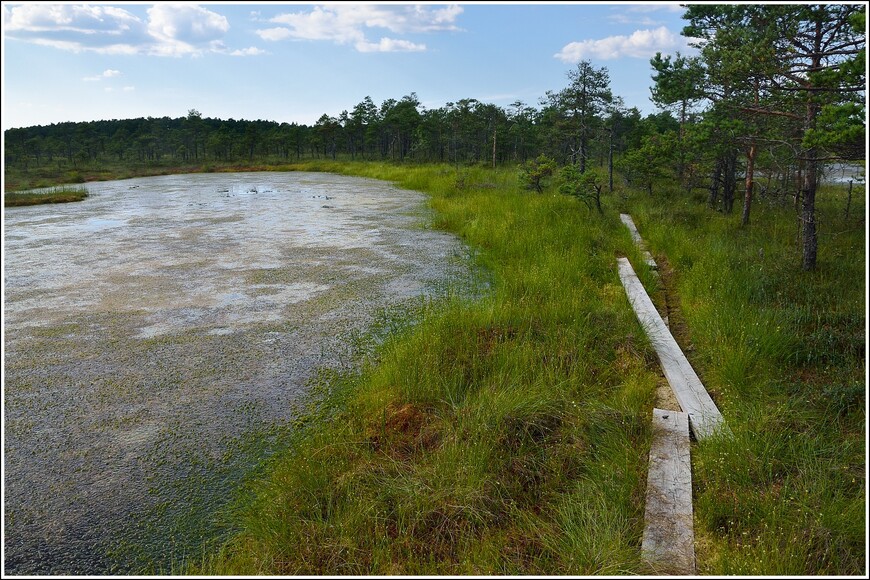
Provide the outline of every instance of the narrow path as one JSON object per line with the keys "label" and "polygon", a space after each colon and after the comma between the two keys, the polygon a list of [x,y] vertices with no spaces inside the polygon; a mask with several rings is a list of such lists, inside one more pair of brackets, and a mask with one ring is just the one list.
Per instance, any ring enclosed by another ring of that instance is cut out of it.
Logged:
{"label": "narrow path", "polygon": [[653,439],[651,448],[646,499],[645,524],[641,548],[644,559],[657,574],[670,574],[691,575],[695,573],[695,561],[690,449],[687,414],[668,410],[654,409],[652,421]]}
{"label": "narrow path", "polygon": [[[695,575],[696,571],[694,538],[689,422],[691,417],[698,438],[724,424],[718,410],[712,402],[671,334],[668,320],[671,309],[667,308],[662,319],[626,258],[618,258],[619,275],[636,314],[655,347],[667,380],[657,386],[656,403],[652,416],[653,435],[649,457],[644,529],[641,549],[643,560],[655,574]],[[659,278],[658,266],[642,240],[631,216],[622,213],[619,218],[626,226],[648,265]]]}
{"label": "narrow path", "polygon": [[656,351],[665,375],[674,392],[683,412],[688,414],[692,431],[698,440],[715,434],[724,424],[723,417],[663,321],[627,259],[618,257],[619,274],[629,299],[641,324],[649,337]]}

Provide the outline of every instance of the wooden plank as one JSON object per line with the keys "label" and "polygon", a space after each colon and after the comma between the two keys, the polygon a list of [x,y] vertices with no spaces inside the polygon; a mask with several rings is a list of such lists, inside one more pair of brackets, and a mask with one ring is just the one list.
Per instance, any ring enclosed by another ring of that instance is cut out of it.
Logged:
{"label": "wooden plank", "polygon": [[695,575],[695,569],[691,468],[688,417],[686,413],[657,409],[653,409],[652,428],[653,437],[650,451],[645,513],[645,523],[641,550],[643,559],[656,574],[670,574]]}
{"label": "wooden plank", "polygon": [[642,245],[643,241],[630,215],[628,214],[621,213],[620,216],[621,221],[624,223],[630,232],[633,240],[637,245]]}
{"label": "wooden plank", "polygon": [[657,270],[658,266],[651,254],[646,248],[645,244],[640,235],[630,215],[628,214],[620,214],[621,221],[625,224],[629,231],[632,238],[641,251],[642,254],[647,265],[654,270]]}
{"label": "wooden plank", "polygon": [[713,434],[721,428],[725,428],[724,419],[655,308],[629,262],[626,258],[618,258],[619,275],[631,304],[641,324],[655,349],[664,373],[683,411],[688,414],[692,431],[699,440]]}

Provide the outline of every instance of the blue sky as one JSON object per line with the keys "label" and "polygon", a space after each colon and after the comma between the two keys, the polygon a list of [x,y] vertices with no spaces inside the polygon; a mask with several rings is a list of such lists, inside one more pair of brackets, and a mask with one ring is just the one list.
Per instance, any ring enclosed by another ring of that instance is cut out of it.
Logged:
{"label": "blue sky", "polygon": [[693,53],[680,33],[685,23],[678,3],[387,3],[154,3],[82,3],[3,2],[3,128],[76,121],[185,115],[195,108],[205,117],[255,119],[312,124],[324,113],[336,116],[371,95],[376,104],[415,92],[425,108],[438,108],[449,102],[469,97],[506,107],[519,99],[535,107],[548,90],[559,90],[567,85],[566,73],[582,59],[609,70],[613,92],[646,114],[657,110],[649,100],[650,60],[656,51]]}

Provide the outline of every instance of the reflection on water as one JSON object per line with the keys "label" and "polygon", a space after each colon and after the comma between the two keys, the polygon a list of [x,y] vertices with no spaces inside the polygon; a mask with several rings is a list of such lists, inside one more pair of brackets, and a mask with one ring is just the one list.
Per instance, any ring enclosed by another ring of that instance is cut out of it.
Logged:
{"label": "reflection on water", "polygon": [[81,203],[17,208],[5,212],[5,430],[6,572],[14,574],[102,574],[127,571],[145,561],[165,565],[196,544],[211,524],[210,515],[225,503],[256,454],[236,452],[246,436],[291,424],[292,410],[316,368],[346,364],[349,339],[365,329],[379,310],[433,291],[448,277],[465,276],[462,248],[454,238],[422,227],[423,196],[371,180],[305,173],[250,173],[168,176],[89,184],[90,197]]}

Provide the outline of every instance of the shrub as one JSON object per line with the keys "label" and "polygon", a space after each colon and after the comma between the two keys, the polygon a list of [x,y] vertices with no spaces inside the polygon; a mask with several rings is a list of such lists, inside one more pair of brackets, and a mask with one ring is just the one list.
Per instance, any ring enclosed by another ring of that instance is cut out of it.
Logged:
{"label": "shrub", "polygon": [[540,156],[523,164],[520,169],[520,181],[526,189],[533,189],[539,193],[542,193],[547,179],[550,178],[556,169],[556,162],[542,153]]}
{"label": "shrub", "polygon": [[600,176],[594,170],[590,169],[582,173],[573,164],[564,167],[561,172],[562,183],[558,189],[562,194],[574,196],[581,201],[591,210],[593,201],[599,213],[603,213],[600,199],[603,186],[600,182]]}

